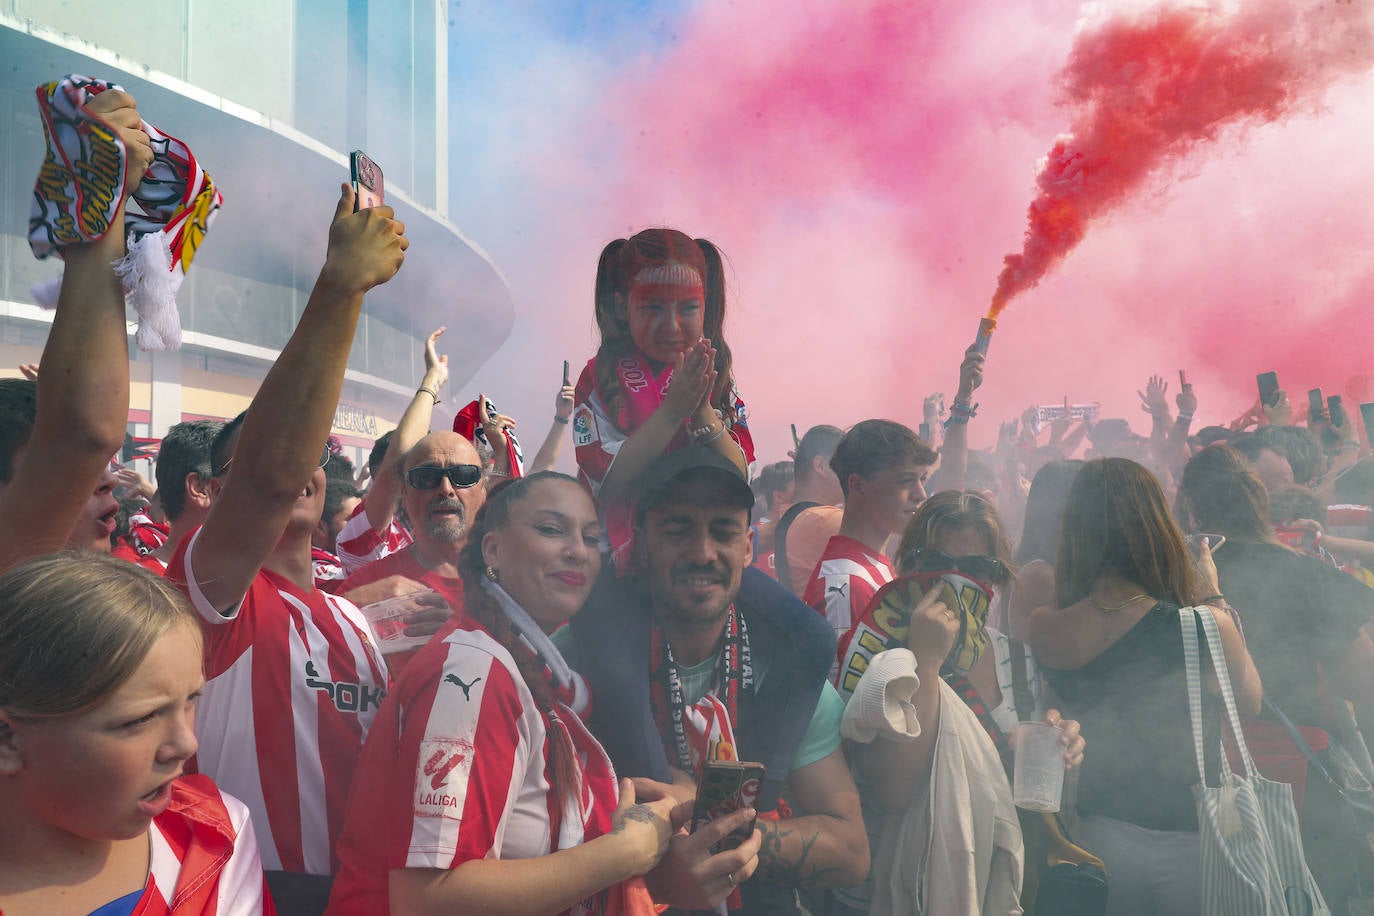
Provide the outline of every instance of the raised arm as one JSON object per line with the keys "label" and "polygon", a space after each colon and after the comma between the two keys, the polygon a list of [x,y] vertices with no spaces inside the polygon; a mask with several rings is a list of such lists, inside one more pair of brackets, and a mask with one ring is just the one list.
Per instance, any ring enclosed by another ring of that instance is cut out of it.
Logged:
{"label": "raised arm", "polygon": [[428,433],[434,406],[440,402],[439,394],[449,378],[447,356],[437,353],[437,340],[447,329],[441,326],[427,337],[425,347],[425,373],[415,395],[400,418],[377,474],[364,501],[368,522],[374,531],[382,531],[388,527],[395,515],[402,490],[401,470],[404,457],[415,444]]}
{"label": "raised arm", "polygon": [[557,460],[568,431],[567,427],[573,410],[575,399],[575,388],[571,385],[562,385],[556,399],[554,420],[544,441],[535,457],[531,469],[531,473],[552,469]]}
{"label": "raised arm", "polygon": [[259,389],[243,423],[231,467],[198,539],[194,569],[199,588],[212,606],[227,612],[237,604],[284,532],[295,502],[312,476],[329,433],[364,293],[391,278],[400,268],[408,242],[390,207],[367,208],[353,214],[353,190],[344,184],[330,231],[327,257],[297,327]]}
{"label": "raised arm", "polygon": [[602,503],[628,502],[635,495],[642,474],[667,448],[685,421],[690,421],[694,440],[717,450],[746,472],[745,456],[739,446],[724,428],[709,400],[717,378],[714,366],[715,352],[709,341],[704,338],[681,355],[662,403],[650,416],[621,446],[600,487],[599,496]]}
{"label": "raised arm", "polygon": [[[63,547],[109,461],[124,441],[129,400],[128,348],[123,287],[111,264],[125,255],[124,207],[121,203],[105,235],[94,243],[68,246],[64,253],[66,264],[56,312],[43,353],[37,387],[37,414],[24,456],[0,496],[0,515],[10,523],[0,528],[0,570]],[[132,96],[112,88],[94,97],[85,108],[117,129],[127,154],[125,197],[138,185],[154,156]]]}
{"label": "raised arm", "polygon": [[938,489],[963,489],[966,481],[968,454],[968,422],[972,415],[973,405],[972,399],[974,391],[982,385],[985,357],[974,344],[967,349],[960,367],[959,386],[951,407],[949,418],[944,429],[944,441],[941,453],[941,466],[938,473]]}

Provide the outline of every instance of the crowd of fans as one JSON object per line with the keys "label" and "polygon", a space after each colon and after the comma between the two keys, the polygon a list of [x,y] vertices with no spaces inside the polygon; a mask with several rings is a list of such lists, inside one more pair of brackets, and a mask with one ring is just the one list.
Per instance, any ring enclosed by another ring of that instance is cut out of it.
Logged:
{"label": "crowd of fans", "polygon": [[[577,380],[558,391],[550,433],[528,468],[509,419],[482,395],[447,429],[430,429],[449,371],[438,328],[425,342],[425,370],[412,401],[357,472],[330,442],[330,427],[364,294],[404,269],[406,230],[387,206],[359,209],[343,185],[319,278],[295,329],[246,412],[228,421],[179,422],[160,443],[154,484],[110,461],[124,440],[129,388],[124,292],[112,264],[124,255],[123,206],[100,239],[69,245],[57,309],[41,363],[0,387],[0,793],[0,914],[453,913],[1025,913],[1187,914],[1218,911],[1197,785],[1226,788],[1232,771],[1284,783],[1312,881],[1285,887],[1289,913],[1358,912],[1374,870],[1366,832],[1349,826],[1374,774],[1363,736],[1374,724],[1374,465],[1351,417],[1312,410],[1299,423],[1282,391],[1228,425],[1193,429],[1199,394],[1152,377],[1140,395],[1151,430],[1064,410],[1043,430],[1036,410],[1001,426],[994,450],[969,448],[985,355],[965,352],[954,398],[927,397],[918,430],[885,418],[805,430],[786,461],[759,464],[724,334],[727,296],[716,246],[671,229],[651,229],[606,245],[596,270],[592,312],[601,342]],[[1058,817],[1015,808],[1010,784],[1018,724],[1056,727],[1069,785]],[[110,88],[86,106],[124,139],[126,194],[142,179],[147,138],[132,97]],[[763,766],[720,810],[707,810],[700,787],[736,760]],[[1192,620],[1220,651],[1202,653],[1206,685],[1195,714],[1187,680]],[[1064,866],[1099,880],[1065,905]],[[576,449],[577,478],[550,470],[569,435]],[[1244,720],[1239,732],[1222,726],[1228,706]]]}

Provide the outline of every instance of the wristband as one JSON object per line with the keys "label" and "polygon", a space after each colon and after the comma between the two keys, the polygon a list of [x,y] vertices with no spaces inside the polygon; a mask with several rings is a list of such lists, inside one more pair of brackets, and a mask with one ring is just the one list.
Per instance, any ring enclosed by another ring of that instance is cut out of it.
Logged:
{"label": "wristband", "polygon": [[416,390],[417,395],[421,392],[429,394],[432,398],[435,405],[441,403],[438,393],[434,390],[426,386],[421,386]]}
{"label": "wristband", "polygon": [[562,425],[566,425],[569,423],[569,419],[556,415],[554,416],[554,422]]}
{"label": "wristband", "polygon": [[947,428],[952,425],[959,424],[967,424],[970,419],[976,416],[977,409],[978,405],[974,404],[973,405],[962,403],[956,401],[950,406],[949,417],[945,420],[943,425]]}
{"label": "wristband", "polygon": [[1177,421],[1191,421],[1195,415],[1191,412],[1180,411],[1177,416]]}
{"label": "wristband", "polygon": [[1225,602],[1225,596],[1221,594],[1216,594],[1203,599],[1203,603],[1209,604],[1215,601]]}

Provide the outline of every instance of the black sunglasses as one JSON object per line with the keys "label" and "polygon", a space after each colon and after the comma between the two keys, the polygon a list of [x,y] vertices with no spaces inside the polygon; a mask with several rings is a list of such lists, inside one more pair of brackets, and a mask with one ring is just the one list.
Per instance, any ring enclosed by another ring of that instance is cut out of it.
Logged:
{"label": "black sunglasses", "polygon": [[983,582],[996,583],[1003,581],[1007,575],[1007,566],[995,557],[983,555],[971,555],[957,558],[938,550],[917,549],[908,555],[906,566],[916,571],[923,572],[946,571],[958,571]]}
{"label": "black sunglasses", "polygon": [[482,470],[480,466],[472,464],[458,464],[445,467],[429,466],[421,466],[413,468],[406,472],[406,480],[409,486],[418,490],[430,490],[438,488],[442,479],[446,477],[452,486],[459,489],[471,488],[482,480]]}

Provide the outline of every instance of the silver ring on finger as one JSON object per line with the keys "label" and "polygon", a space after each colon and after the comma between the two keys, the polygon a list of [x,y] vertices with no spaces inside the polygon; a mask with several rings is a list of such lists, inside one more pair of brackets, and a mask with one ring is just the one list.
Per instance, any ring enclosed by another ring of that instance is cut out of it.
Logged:
{"label": "silver ring on finger", "polygon": [[727,875],[730,886],[732,887],[736,886],[736,880],[733,871]]}

